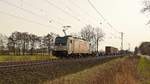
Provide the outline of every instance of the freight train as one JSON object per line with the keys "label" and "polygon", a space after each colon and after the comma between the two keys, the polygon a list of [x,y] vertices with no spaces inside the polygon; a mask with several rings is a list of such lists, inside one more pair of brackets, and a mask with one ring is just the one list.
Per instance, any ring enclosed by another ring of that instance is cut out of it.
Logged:
{"label": "freight train", "polygon": [[[52,53],[54,56],[61,57],[78,57],[82,56],[83,57],[92,56],[96,56],[96,53],[98,52],[93,53],[91,50],[91,44],[87,41],[80,38],[75,37],[71,36],[66,36],[62,37],[56,37],[55,41],[55,45],[53,50]],[[101,55],[108,55],[110,56],[119,55],[120,51],[116,48],[111,46],[106,46],[105,49],[105,53]]]}
{"label": "freight train", "polygon": [[56,37],[55,42],[55,44],[54,49],[52,53],[54,56],[61,57],[71,57],[84,56],[88,56],[88,55],[93,53],[91,52],[90,48],[91,50],[90,46],[91,47],[90,43],[80,38],[75,37],[71,36],[66,36],[62,37]]}

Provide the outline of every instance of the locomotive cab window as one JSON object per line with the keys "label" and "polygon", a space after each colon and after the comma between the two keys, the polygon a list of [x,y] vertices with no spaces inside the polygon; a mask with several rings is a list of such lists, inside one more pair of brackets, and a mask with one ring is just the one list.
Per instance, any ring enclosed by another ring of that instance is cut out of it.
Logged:
{"label": "locomotive cab window", "polygon": [[67,44],[67,38],[65,37],[57,37],[55,41],[55,45],[63,45],[63,46]]}

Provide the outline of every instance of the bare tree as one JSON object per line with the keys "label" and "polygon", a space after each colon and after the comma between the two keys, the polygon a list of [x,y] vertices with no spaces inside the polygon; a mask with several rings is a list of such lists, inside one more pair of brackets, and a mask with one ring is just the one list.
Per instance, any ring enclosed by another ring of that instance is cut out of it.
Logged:
{"label": "bare tree", "polygon": [[0,54],[4,55],[5,54],[9,54],[7,45],[8,41],[8,37],[6,35],[2,34],[0,34]]}
{"label": "bare tree", "polygon": [[[144,6],[141,11],[143,13],[147,13],[149,16],[150,10],[150,0],[144,0],[143,3]],[[150,24],[150,20],[146,23],[149,24]]]}
{"label": "bare tree", "polygon": [[142,10],[140,11],[142,12],[146,12],[146,11],[150,12],[150,0],[144,0],[143,2],[144,6]]}
{"label": "bare tree", "polygon": [[13,32],[9,38],[8,39],[8,44],[9,50],[14,52],[14,55],[17,55],[15,54],[20,55],[20,51],[21,43],[21,33],[19,32]]}
{"label": "bare tree", "polygon": [[40,40],[38,36],[33,34],[30,34],[30,42],[31,46],[30,44],[31,47],[30,51],[30,55],[33,55],[34,51],[34,50],[36,46],[36,44],[35,46],[36,42],[40,42],[38,41]]}
{"label": "bare tree", "polygon": [[89,42],[91,42],[94,38],[94,28],[90,25],[88,25],[82,29],[81,32],[81,37],[88,41]]}
{"label": "bare tree", "polygon": [[39,46],[38,44],[39,48],[38,51],[41,55],[45,55],[44,54],[46,50],[45,49],[44,37],[40,36],[42,37],[39,37]]}
{"label": "bare tree", "polygon": [[[104,34],[101,29],[97,27],[97,28],[92,27],[91,25],[88,25],[82,29],[81,32],[81,37],[85,39],[86,40],[91,43],[91,48],[95,50],[91,50],[93,51],[97,50],[98,51],[99,42],[103,40],[104,36]],[[96,46],[97,46],[97,47],[96,48]]]}
{"label": "bare tree", "polygon": [[4,43],[2,39],[1,38],[0,36],[0,54],[3,54],[4,47]]}
{"label": "bare tree", "polygon": [[30,41],[29,34],[27,32],[23,32],[22,34],[21,32],[21,38],[22,50],[22,54],[25,55],[25,53],[29,46],[29,39]]}
{"label": "bare tree", "polygon": [[13,52],[15,56],[15,43],[13,38],[11,37],[9,37],[8,40],[8,44],[7,44],[9,51],[9,53]]}
{"label": "bare tree", "polygon": [[44,41],[43,41],[46,46],[48,50],[48,54],[50,55],[51,47],[53,46],[54,36],[55,34],[51,32],[52,33],[50,33],[45,36],[44,37]]}

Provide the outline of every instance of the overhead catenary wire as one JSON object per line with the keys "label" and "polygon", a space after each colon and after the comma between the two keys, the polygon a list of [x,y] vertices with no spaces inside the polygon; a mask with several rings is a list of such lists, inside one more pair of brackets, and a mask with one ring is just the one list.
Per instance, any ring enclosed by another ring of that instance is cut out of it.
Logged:
{"label": "overhead catenary wire", "polygon": [[[40,8],[38,8],[30,4],[25,1],[22,2],[26,4],[23,5],[33,6],[31,7],[39,11],[45,12],[46,11],[44,9]],[[63,23],[59,21],[55,21],[57,20],[53,18],[55,17],[50,17],[52,21],[56,23],[57,24],[63,25]],[[57,19],[61,20],[60,19],[60,18],[57,17]],[[49,18],[48,14],[47,17],[48,18]],[[46,14],[47,13],[45,13],[45,14]]]}
{"label": "overhead catenary wire", "polygon": [[[2,2],[6,3],[7,4],[16,8],[20,9],[21,10],[25,11],[26,12],[36,16],[35,16],[42,17],[42,19],[47,20],[49,21],[48,18],[46,18],[32,11],[16,5],[18,6],[7,1],[2,0]],[[61,23],[60,22],[56,22],[59,23],[60,25],[64,25]],[[67,14],[69,13],[66,11]],[[58,6],[57,6],[58,9]],[[55,6],[56,7],[56,5]],[[63,9],[62,9],[63,10]],[[51,20],[50,20],[51,21]],[[84,24],[84,23],[83,24]]]}
{"label": "overhead catenary wire", "polygon": [[[120,39],[121,38],[117,36],[112,33],[110,33],[113,37],[114,35],[114,38]],[[112,27],[113,26],[109,23],[107,23],[108,25]],[[101,13],[101,16],[105,19],[102,15]],[[117,31],[116,29],[115,31]],[[97,9],[97,11],[98,11],[98,10]]]}
{"label": "overhead catenary wire", "polygon": [[39,17],[40,16],[41,18],[41,16],[35,13],[34,12],[21,7],[11,3],[5,0],[1,0],[1,2],[8,4],[10,6],[12,6],[18,9],[22,10],[31,14]]}
{"label": "overhead catenary wire", "polygon": [[[92,3],[90,0],[88,0],[89,3],[94,10],[102,17],[104,21],[106,21],[105,17],[102,15]],[[119,34],[121,33],[113,27],[108,21],[107,24],[107,25],[113,29],[113,30]],[[114,36],[114,38],[121,39],[121,37],[116,36],[113,34],[112,33],[110,34]]]}
{"label": "overhead catenary wire", "polygon": [[84,22],[86,18],[82,17],[82,18],[78,15],[81,15],[75,12],[66,4],[65,3],[65,8],[69,9],[67,10],[70,11],[72,15],[78,16],[79,19],[81,19],[79,20],[83,22],[83,25],[84,23],[87,24]]}
{"label": "overhead catenary wire", "polygon": [[106,20],[104,17],[97,9],[92,3],[90,0],[88,0],[88,1],[90,5],[100,16],[101,17],[102,17],[105,22]]}
{"label": "overhead catenary wire", "polygon": [[[41,11],[46,11],[43,9],[39,8],[39,9],[29,4],[26,5],[32,6],[35,10],[36,9],[40,11],[43,10]],[[62,27],[63,25],[63,23],[59,21],[54,21],[57,23],[61,24]],[[70,10],[68,11],[73,11],[68,7],[66,7]],[[80,23],[87,24],[82,22],[81,21],[80,19]],[[68,12],[67,15],[70,13],[67,11],[66,12]],[[58,7],[56,4],[55,7],[56,9],[56,5]],[[62,8],[62,10],[61,13],[63,10]],[[51,1],[51,3],[52,3],[52,2]],[[49,3],[49,5],[50,5],[50,4]],[[73,12],[72,13],[73,15]],[[66,14],[67,13],[65,13],[65,14]],[[52,18],[52,17],[51,16],[51,18]],[[64,21],[64,20],[63,19],[63,21]]]}
{"label": "overhead catenary wire", "polygon": [[[22,17],[9,13],[4,12],[0,10],[0,13],[5,15],[13,17],[27,22],[36,24],[40,25],[44,27],[50,28],[50,25],[43,24],[39,22],[28,19]],[[57,27],[52,27],[55,28]]]}
{"label": "overhead catenary wire", "polygon": [[120,32],[114,28],[113,27],[109,22],[106,23],[112,28],[118,33]]}
{"label": "overhead catenary wire", "polygon": [[[90,0],[88,0],[88,2],[90,5],[96,12],[104,21],[105,23],[106,21],[106,24],[116,32],[119,34],[121,33],[119,32],[107,21],[106,20],[104,16],[103,16],[101,12],[99,12],[99,11],[93,4]],[[112,34],[114,37],[118,39],[118,37],[117,37]],[[121,44],[122,46],[122,41]],[[120,39],[120,38],[119,37],[119,39]]]}
{"label": "overhead catenary wire", "polygon": [[[23,9],[23,5],[22,7],[19,6],[4,0],[0,1],[8,5],[21,10],[30,14],[31,14],[35,16],[42,17],[41,19],[46,20],[48,21],[46,22],[51,22],[53,20],[49,20],[49,19],[42,16],[28,9],[24,8]],[[63,24],[59,24],[62,26],[63,26]]]}
{"label": "overhead catenary wire", "polygon": [[[76,3],[71,1],[72,0],[67,0],[70,4],[74,5],[74,7],[78,8],[78,11],[80,9],[82,11],[79,11],[83,13],[83,14],[88,16],[88,21],[90,19],[94,21],[96,21],[94,17],[90,16],[88,12],[84,10],[82,9],[84,8],[82,8],[77,4]],[[91,22],[92,22],[92,21],[91,20]]]}
{"label": "overhead catenary wire", "polygon": [[[29,4],[26,2],[26,4],[24,5],[33,6],[31,7],[37,10],[42,11],[40,10],[44,11],[44,9],[34,7],[33,5]],[[72,14],[74,14],[73,10],[69,7],[67,5],[66,8],[70,11],[71,11]],[[58,21],[53,21],[62,25],[63,25],[62,22]],[[86,24],[85,21],[86,18],[83,19],[83,24]],[[53,20],[53,17],[50,18]],[[81,22],[81,17],[80,20]],[[25,2],[25,1],[24,0],[24,2]],[[68,13],[69,13],[69,12],[68,11]],[[89,21],[89,20],[88,19],[88,21]]]}
{"label": "overhead catenary wire", "polygon": [[[110,35],[111,33],[111,37],[112,36],[116,39],[121,39],[121,37],[116,35],[116,34],[113,33],[109,31],[108,31]],[[108,29],[107,25],[106,28]]]}
{"label": "overhead catenary wire", "polygon": [[65,10],[51,2],[50,0],[45,0],[49,5],[54,7],[58,9],[64,13],[70,16],[76,20],[79,21],[81,20],[75,16],[74,16]]}
{"label": "overhead catenary wire", "polygon": [[[16,5],[5,0],[1,0],[1,2],[8,4],[10,6],[12,6],[16,8],[31,14],[38,17],[39,18],[40,18],[47,21],[47,22],[53,19],[49,19],[34,12],[30,10],[24,8]],[[61,23],[58,25],[63,25]]]}
{"label": "overhead catenary wire", "polygon": [[108,25],[112,28],[118,33],[121,33],[119,32],[108,22],[107,21],[101,12],[99,12],[99,11],[90,0],[88,0],[88,2],[90,5],[97,13],[104,21],[105,23],[106,21]]}
{"label": "overhead catenary wire", "polygon": [[[97,11],[100,15],[102,17],[104,18],[102,19],[105,19],[103,15],[93,6],[95,5],[92,5]],[[110,33],[113,37],[114,35],[114,38],[120,39],[120,37],[116,36],[112,33]],[[71,2],[73,1],[67,0],[76,6],[80,9],[81,8],[77,5],[73,3]],[[106,24],[111,27],[113,26],[109,23]],[[117,32],[118,32],[116,29],[114,30]]]}

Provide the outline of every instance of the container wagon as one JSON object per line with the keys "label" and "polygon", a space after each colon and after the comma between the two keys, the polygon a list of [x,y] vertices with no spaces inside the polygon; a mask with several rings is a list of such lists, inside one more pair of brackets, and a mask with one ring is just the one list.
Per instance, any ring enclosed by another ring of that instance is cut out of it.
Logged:
{"label": "container wagon", "polygon": [[114,47],[110,46],[106,46],[105,49],[105,54],[108,55],[117,55],[118,53],[118,49]]}

